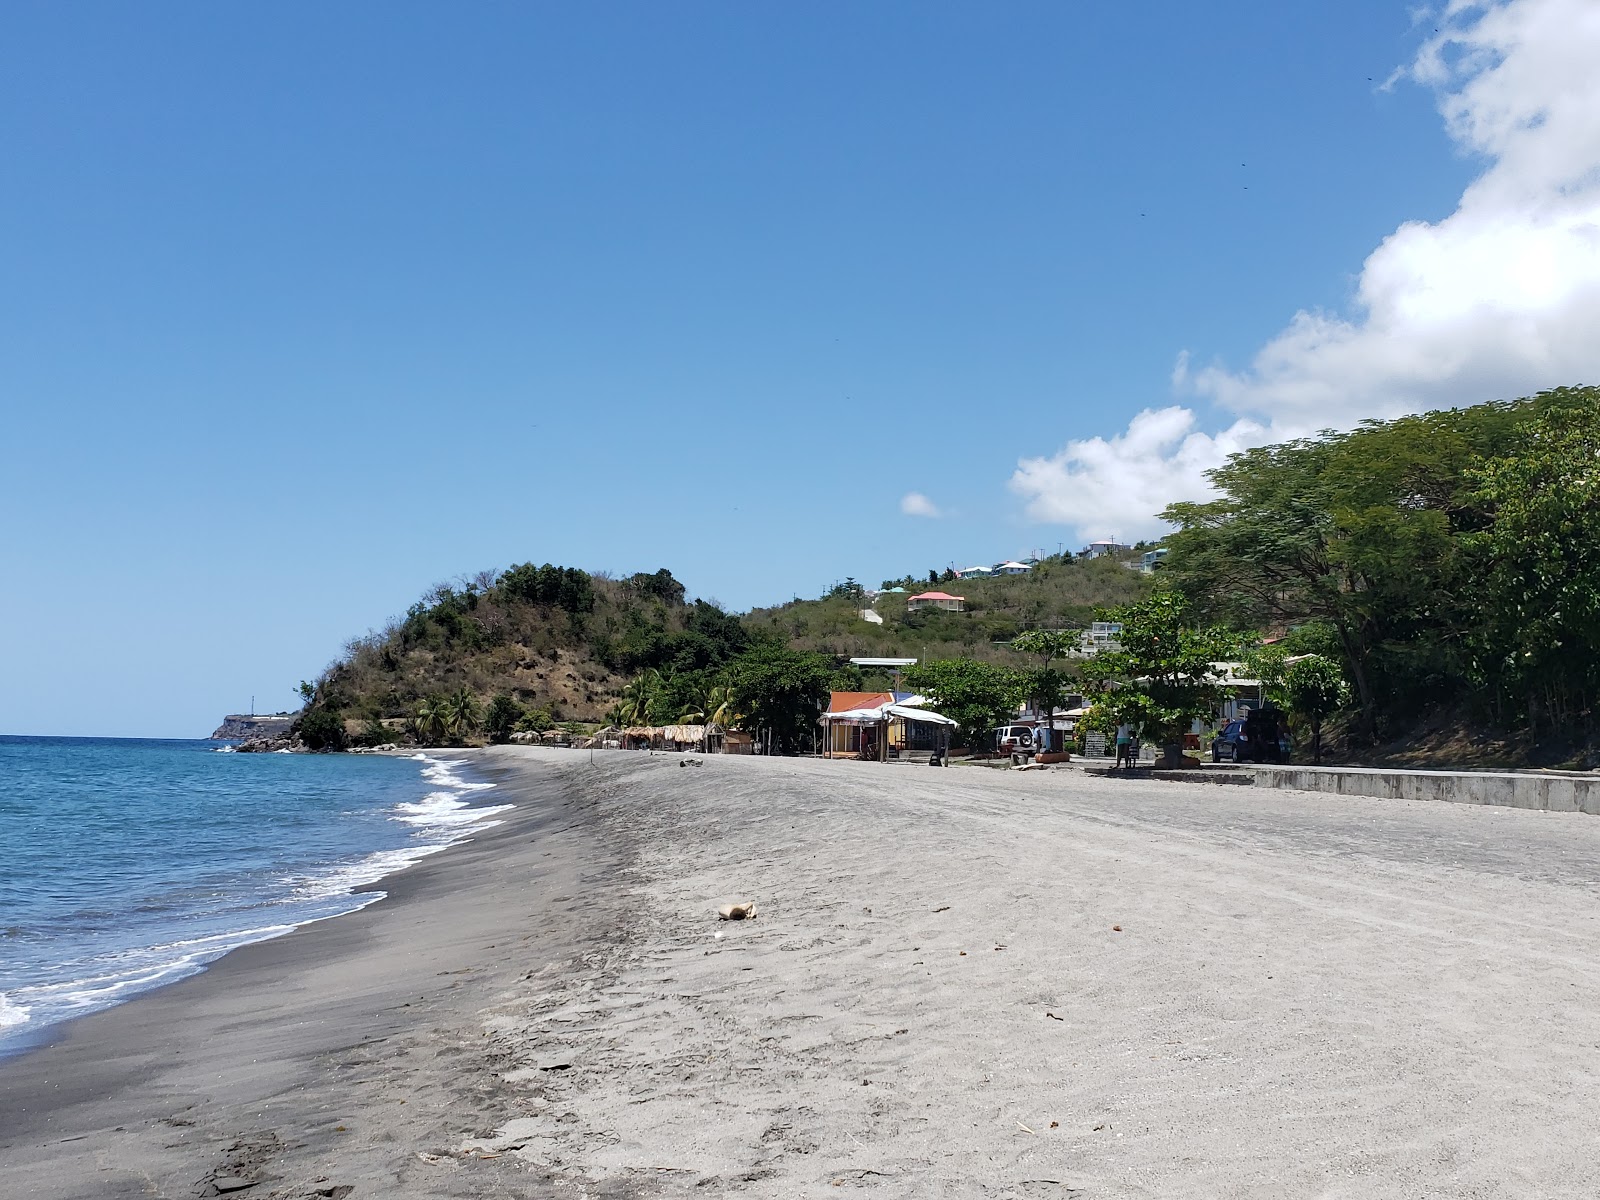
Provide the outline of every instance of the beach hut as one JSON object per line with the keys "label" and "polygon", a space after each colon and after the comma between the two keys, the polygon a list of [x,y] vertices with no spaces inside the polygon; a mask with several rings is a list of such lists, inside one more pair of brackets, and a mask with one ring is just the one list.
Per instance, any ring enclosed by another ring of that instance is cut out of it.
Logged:
{"label": "beach hut", "polygon": [[824,756],[883,761],[909,753],[928,752],[943,759],[950,732],[957,724],[954,720],[925,708],[923,698],[917,695],[889,693],[836,693],[832,694],[829,709],[818,718],[824,729]]}
{"label": "beach hut", "polygon": [[707,726],[703,724],[677,724],[663,727],[659,730],[663,749],[678,751],[703,749],[707,734]]}

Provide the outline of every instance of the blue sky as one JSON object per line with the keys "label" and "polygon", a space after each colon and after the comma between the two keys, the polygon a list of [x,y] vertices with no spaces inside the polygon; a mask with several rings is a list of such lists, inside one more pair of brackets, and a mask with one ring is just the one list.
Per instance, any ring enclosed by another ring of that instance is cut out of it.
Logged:
{"label": "blue sky", "polygon": [[[668,566],[696,593],[738,608],[813,594],[849,574],[866,581],[1073,542],[1102,531],[1017,489],[1018,460],[1122,432],[1139,410],[1171,404],[1177,355],[1242,367],[1301,310],[1347,310],[1367,255],[1404,222],[1447,219],[1487,158],[1445,133],[1435,88],[1407,79],[1379,88],[1432,37],[1400,0],[1112,4],[406,4],[9,4],[0,27],[0,404],[4,405],[0,732],[197,736],[226,710],[288,706],[293,685],[440,579],[529,559],[621,572]],[[1188,400],[1201,424],[1231,420],[1214,391]],[[940,519],[902,514],[910,491],[930,497]]]}

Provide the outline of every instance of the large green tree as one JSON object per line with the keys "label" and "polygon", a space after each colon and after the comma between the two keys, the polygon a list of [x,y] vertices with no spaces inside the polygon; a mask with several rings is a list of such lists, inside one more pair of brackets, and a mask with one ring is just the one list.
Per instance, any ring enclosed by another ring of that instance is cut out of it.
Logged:
{"label": "large green tree", "polygon": [[508,742],[524,714],[522,706],[509,694],[499,694],[490,702],[485,714],[484,725],[490,741],[497,744]]}
{"label": "large green tree", "polygon": [[1473,498],[1490,517],[1485,527],[1467,538],[1474,582],[1475,616],[1471,638],[1474,673],[1502,706],[1521,713],[1536,734],[1543,722],[1564,722],[1590,710],[1596,698],[1600,653],[1600,389],[1572,389],[1556,394],[1516,440],[1469,474]]}
{"label": "large green tree", "polygon": [[988,749],[994,729],[1010,722],[1027,691],[1027,682],[1019,672],[1004,666],[967,659],[950,659],[918,663],[902,673],[905,684],[925,696],[933,710],[958,722],[968,747],[973,750]]}
{"label": "large green tree", "polygon": [[809,747],[816,734],[816,720],[826,704],[833,667],[832,660],[823,655],[792,650],[773,640],[754,643],[729,665],[727,676],[738,709],[742,714],[741,727],[763,737],[776,753],[791,753]]}
{"label": "large green tree", "polygon": [[1527,405],[1490,404],[1363,425],[1356,430],[1247,450],[1208,474],[1220,495],[1212,502],[1173,504],[1163,516],[1179,528],[1166,540],[1165,576],[1201,616],[1245,629],[1322,622],[1332,631],[1370,733],[1384,712],[1405,711],[1448,687],[1465,669],[1460,619],[1475,583],[1463,563],[1460,535],[1481,528],[1487,517],[1468,483],[1468,470],[1494,452],[1527,415]]}
{"label": "large green tree", "polygon": [[1101,651],[1082,668],[1084,679],[1097,694],[1097,706],[1119,723],[1125,722],[1142,730],[1143,736],[1162,744],[1180,744],[1193,719],[1210,719],[1224,694],[1215,664],[1235,658],[1239,650],[1239,638],[1220,626],[1195,621],[1179,594],[1161,591],[1146,600],[1106,612],[1106,618],[1121,623],[1120,649]]}

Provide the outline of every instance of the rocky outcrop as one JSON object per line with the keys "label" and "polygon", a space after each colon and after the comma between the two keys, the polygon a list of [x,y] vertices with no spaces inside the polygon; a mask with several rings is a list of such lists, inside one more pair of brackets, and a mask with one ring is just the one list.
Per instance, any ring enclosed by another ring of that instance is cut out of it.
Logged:
{"label": "rocky outcrop", "polygon": [[214,740],[240,740],[273,739],[287,736],[297,715],[289,712],[267,715],[254,715],[232,714],[225,716],[223,722],[209,737]]}
{"label": "rocky outcrop", "polygon": [[306,752],[308,747],[296,737],[278,736],[276,737],[259,737],[246,739],[233,748],[240,753],[282,751],[300,753]]}

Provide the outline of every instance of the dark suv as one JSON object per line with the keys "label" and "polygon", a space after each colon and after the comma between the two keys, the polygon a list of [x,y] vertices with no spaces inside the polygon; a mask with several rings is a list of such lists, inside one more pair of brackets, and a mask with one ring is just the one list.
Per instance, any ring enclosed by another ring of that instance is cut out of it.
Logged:
{"label": "dark suv", "polygon": [[1211,747],[1212,762],[1278,761],[1289,762],[1291,745],[1285,736],[1280,736],[1276,754],[1260,753],[1261,749],[1252,745],[1247,735],[1245,720],[1230,720],[1213,739]]}

